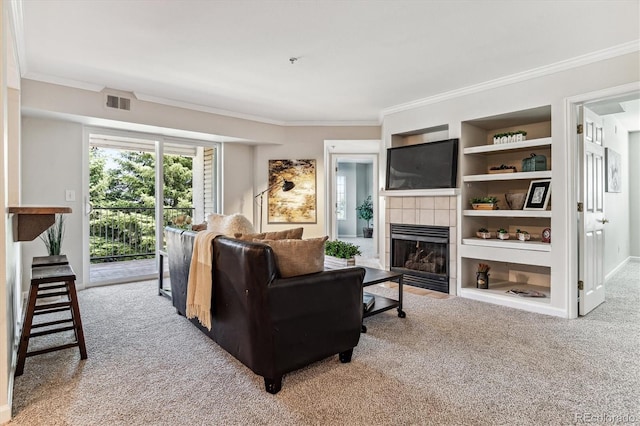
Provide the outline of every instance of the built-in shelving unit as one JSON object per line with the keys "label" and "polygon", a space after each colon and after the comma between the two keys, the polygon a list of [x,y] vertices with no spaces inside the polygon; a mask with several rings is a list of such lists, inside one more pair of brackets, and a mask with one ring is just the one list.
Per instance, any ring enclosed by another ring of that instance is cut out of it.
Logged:
{"label": "built-in shelving unit", "polygon": [[[463,122],[461,130],[461,170],[463,184],[461,190],[463,208],[459,230],[460,234],[458,292],[460,296],[542,313],[552,313],[551,284],[552,244],[541,241],[542,230],[551,226],[552,210],[510,210],[505,198],[507,193],[527,193],[532,180],[552,179],[552,166],[551,150],[553,142],[551,135],[551,106],[536,108]],[[501,144],[493,144],[493,134],[523,130],[527,132],[526,141]],[[522,172],[522,160],[531,156],[531,154],[546,156],[547,170]],[[473,197],[496,197],[499,201],[497,210],[472,210],[470,201]],[[491,266],[489,289],[478,289],[476,283],[476,273],[479,262]],[[524,297],[507,293],[512,288],[542,292],[546,297]],[[502,165],[516,167],[516,172],[500,173],[489,173],[492,167]],[[509,231],[510,239],[504,240],[495,238],[496,230],[503,227]],[[515,235],[517,230],[527,230],[531,236],[530,241],[519,241]],[[486,239],[478,238],[475,233],[481,228],[487,228],[494,238]]]}

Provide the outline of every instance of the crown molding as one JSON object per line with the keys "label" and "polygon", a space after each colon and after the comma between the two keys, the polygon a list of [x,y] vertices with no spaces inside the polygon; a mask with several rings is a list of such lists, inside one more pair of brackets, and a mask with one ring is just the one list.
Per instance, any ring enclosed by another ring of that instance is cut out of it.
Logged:
{"label": "crown molding", "polygon": [[596,62],[640,51],[640,39],[572,58],[552,64],[540,67],[470,86],[453,90],[432,96],[383,109],[380,114],[381,121],[388,115],[440,102],[447,100],[472,94],[503,86],[520,82],[540,77],[575,68]]}
{"label": "crown molding", "polygon": [[134,92],[135,96],[139,100],[187,109],[210,113],[230,117],[276,125],[284,126],[285,122],[247,114],[230,111],[192,103],[146,94],[138,92]]}
{"label": "crown molding", "polygon": [[100,92],[105,89],[105,86],[76,80],[72,79],[68,79],[51,75],[39,73],[27,72],[22,75],[23,79],[26,79],[68,87],[91,91],[96,92]]}
{"label": "crown molding", "polygon": [[381,122],[377,120],[367,121],[361,121],[353,120],[351,121],[299,121],[285,122],[282,126],[291,127],[299,126],[302,127],[311,127],[315,126],[320,127],[345,127],[350,126],[354,127],[375,126],[380,126]]}

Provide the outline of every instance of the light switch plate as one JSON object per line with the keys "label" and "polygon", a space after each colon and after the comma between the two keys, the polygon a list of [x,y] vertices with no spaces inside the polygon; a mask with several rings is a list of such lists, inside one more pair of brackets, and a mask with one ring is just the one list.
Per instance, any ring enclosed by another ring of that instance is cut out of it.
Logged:
{"label": "light switch plate", "polygon": [[66,191],[65,189],[65,200],[68,202],[72,202],[76,200],[75,196],[75,192],[76,191],[67,189]]}

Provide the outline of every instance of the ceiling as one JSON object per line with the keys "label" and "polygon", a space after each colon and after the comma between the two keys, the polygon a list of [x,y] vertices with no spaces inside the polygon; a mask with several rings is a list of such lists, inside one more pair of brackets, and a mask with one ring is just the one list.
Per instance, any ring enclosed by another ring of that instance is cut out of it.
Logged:
{"label": "ceiling", "polygon": [[379,124],[381,114],[411,103],[609,49],[638,50],[640,35],[640,4],[639,0],[527,1],[497,0],[352,1],[174,0],[108,1],[16,0],[17,49],[22,77],[100,91],[105,87],[134,93],[138,98],[177,105],[196,106],[215,112],[280,124],[305,124],[310,123]]}

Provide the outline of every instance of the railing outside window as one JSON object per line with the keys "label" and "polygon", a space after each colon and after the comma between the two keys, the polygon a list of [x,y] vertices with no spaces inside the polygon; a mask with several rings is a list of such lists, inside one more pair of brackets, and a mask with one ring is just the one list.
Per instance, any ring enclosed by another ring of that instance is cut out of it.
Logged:
{"label": "railing outside window", "polygon": [[[112,262],[126,260],[154,258],[155,254],[155,230],[156,226],[155,219],[155,208],[121,207],[93,207],[90,216],[90,263]],[[190,219],[193,215],[194,208],[169,208],[165,207],[164,210],[162,227],[169,225],[188,228],[190,224]]]}

